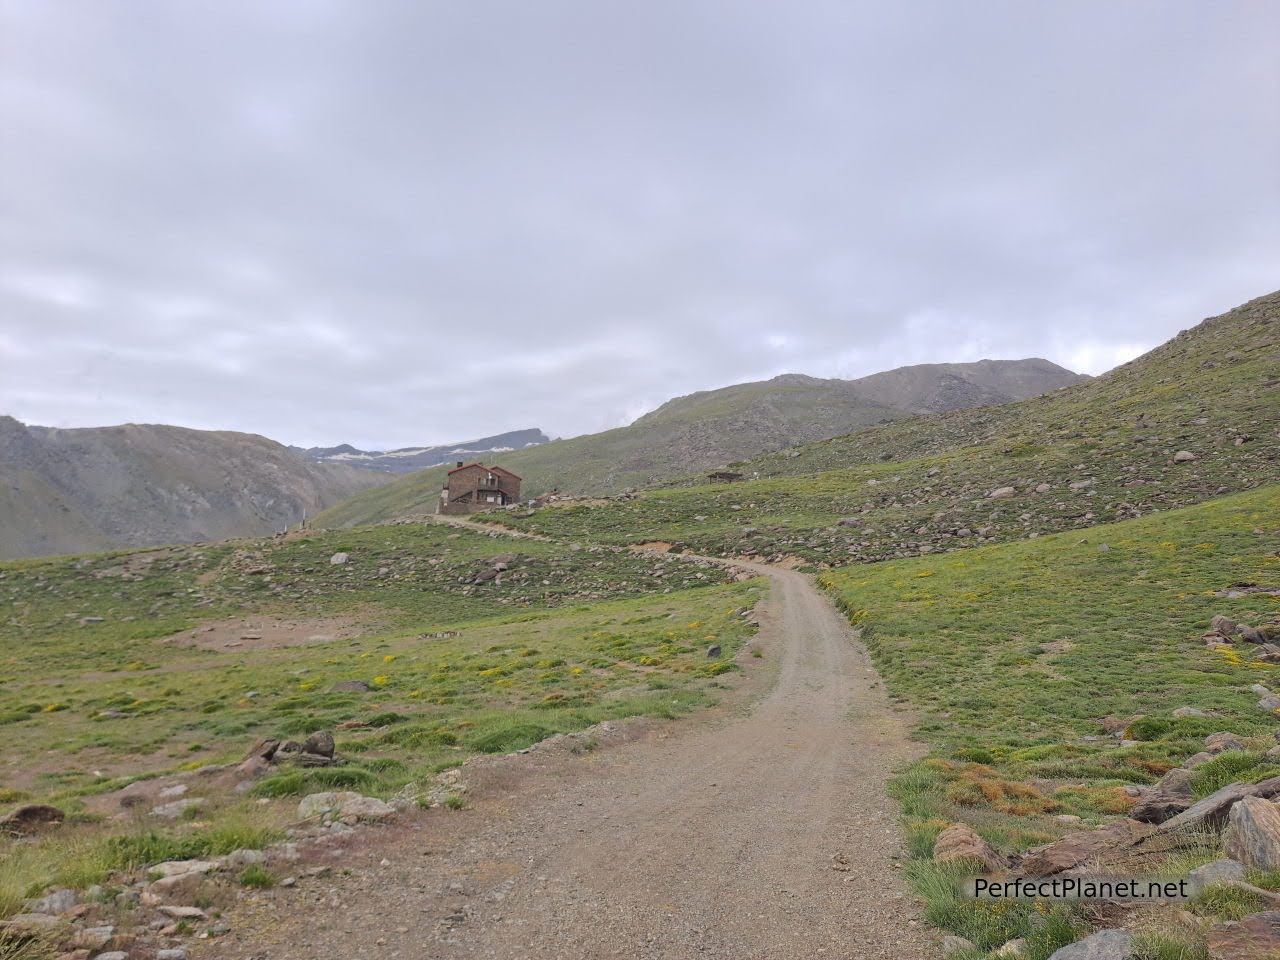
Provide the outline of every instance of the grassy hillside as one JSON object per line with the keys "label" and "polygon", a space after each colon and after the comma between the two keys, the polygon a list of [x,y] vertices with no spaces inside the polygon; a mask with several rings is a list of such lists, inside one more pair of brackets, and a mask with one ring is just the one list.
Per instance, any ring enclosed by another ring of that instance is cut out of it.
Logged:
{"label": "grassy hillside", "polygon": [[[765,452],[906,416],[905,412],[889,409],[843,387],[843,382],[799,377],[736,386],[700,395],[692,402],[675,401],[623,428],[545,444],[501,456],[500,464],[522,476],[525,495],[534,496],[556,487],[570,493],[610,494]],[[448,467],[408,475],[389,485],[354,496],[315,518],[318,526],[343,527],[434,511]]]}
{"label": "grassy hillside", "polygon": [[[110,871],[178,855],[196,856],[272,840],[271,823],[288,820],[298,794],[341,787],[381,796],[420,794],[437,772],[477,753],[500,753],[613,717],[677,714],[710,702],[754,628],[743,614],[755,603],[756,585],[731,582],[718,568],[616,551],[502,539],[435,526],[400,525],[284,539],[0,564],[0,768],[0,816],[19,803],[52,802],[69,813],[71,825],[38,842],[0,840],[0,917],[20,908],[22,897],[49,884],[83,886],[104,881]],[[202,802],[196,820],[125,814],[114,790],[239,760],[258,737],[300,738],[321,728],[334,731],[344,764],[326,768],[287,768],[255,783],[249,796],[186,781]],[[337,692],[334,684],[362,680],[368,692]],[[345,565],[329,562],[338,551],[349,554]],[[712,642],[722,647],[717,659],[704,653]]]}
{"label": "grassy hillside", "polygon": [[203,431],[163,425],[130,424],[101,428],[57,429],[24,425],[9,416],[0,418],[0,559],[271,534],[345,498],[386,481],[384,475],[339,464],[307,463],[300,455],[262,436],[226,431]]}
{"label": "grassy hillside", "polygon": [[[730,462],[908,417],[913,412],[983,405],[1037,394],[1078,381],[1081,377],[1042,359],[925,365],[902,368],[851,381],[786,374],[767,381],[745,383],[675,398],[624,428],[556,442],[502,456],[502,465],[523,476],[525,493],[533,497],[555,487],[569,493],[601,495],[699,473]],[[445,468],[408,476],[392,486],[359,495],[320,516],[318,523],[329,526],[350,526],[433,510],[445,475]]]}
{"label": "grassy hillside", "polygon": [[[969,823],[1004,853],[1013,853],[1080,827],[1057,818],[1081,817],[1086,825],[1110,822],[1134,804],[1124,786],[1149,783],[1199,750],[1206,735],[1226,729],[1245,737],[1249,749],[1231,752],[1196,769],[1195,792],[1202,796],[1233,780],[1254,781],[1280,772],[1280,764],[1263,753],[1275,744],[1276,718],[1259,709],[1251,684],[1280,685],[1280,666],[1253,662],[1254,646],[1208,649],[1200,638],[1216,613],[1252,624],[1280,619],[1280,598],[1243,585],[1280,590],[1280,487],[1273,486],[1162,515],[1019,543],[833,571],[820,578],[861,630],[889,691],[922,711],[917,733],[932,747],[932,756],[898,778],[912,850],[911,876],[930,900],[928,919],[988,950],[1015,936],[1031,936],[1031,957],[1046,957],[1059,937],[1084,929],[1074,922],[1049,925],[1031,902],[1004,913],[948,893],[954,871],[929,861],[933,839],[948,822]],[[1148,956],[1204,957],[1193,935],[1176,933],[1175,906],[1156,909],[1136,925],[1148,932]],[[1175,862],[1146,864],[1144,870],[1176,874],[1221,855],[1211,840],[1203,849],[1183,850]],[[1211,918],[1240,904],[1207,896],[1191,903],[1195,913]],[[1127,725],[1128,742],[1107,734],[1101,718],[1142,716]],[[1184,953],[1157,951],[1180,939],[1191,939]],[[1195,707],[1206,716],[1173,717],[1179,707]],[[1275,889],[1280,877],[1255,875],[1254,880]]]}
{"label": "grassy hillside", "polygon": [[1272,481],[1280,474],[1280,294],[1273,294],[1213,319],[1109,374],[1046,396],[1003,406],[910,419],[750,462],[737,468],[762,475],[759,481],[647,491],[639,499],[594,506],[548,506],[525,518],[507,512],[496,517],[503,524],[560,536],[585,537],[616,543],[662,540],[712,552],[778,557],[793,554],[816,564],[839,564],[939,552],[1089,526],[1183,506]]}

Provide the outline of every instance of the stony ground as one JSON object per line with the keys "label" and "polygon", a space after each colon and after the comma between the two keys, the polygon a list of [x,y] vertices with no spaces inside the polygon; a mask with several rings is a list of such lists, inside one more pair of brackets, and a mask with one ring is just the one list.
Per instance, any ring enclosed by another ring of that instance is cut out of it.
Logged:
{"label": "stony ground", "polygon": [[884,780],[917,753],[845,621],[801,574],[768,569],[774,586],[765,609],[761,642],[769,671],[753,698],[725,704],[712,718],[675,725],[646,722],[631,742],[580,754],[540,750],[502,763],[481,765],[470,780],[468,809],[408,815],[398,826],[365,829],[333,848],[331,873],[247,896],[227,917],[231,932],[198,948],[195,957],[318,960],[325,958],[604,958],[919,958],[932,952],[897,867],[902,845]]}

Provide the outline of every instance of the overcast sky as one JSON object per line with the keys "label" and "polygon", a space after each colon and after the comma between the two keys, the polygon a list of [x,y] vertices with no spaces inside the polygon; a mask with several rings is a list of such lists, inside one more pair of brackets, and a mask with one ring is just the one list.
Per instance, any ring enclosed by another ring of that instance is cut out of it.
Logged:
{"label": "overcast sky", "polygon": [[759,0],[246,2],[178,0],[0,0],[0,412],[55,427],[154,421],[259,432],[285,442],[380,447],[458,440],[531,425],[565,436],[618,425],[676,394],[789,372],[848,377],[914,362],[1041,356],[1095,374],[1203,319],[1280,286],[1280,2],[824,2]]}

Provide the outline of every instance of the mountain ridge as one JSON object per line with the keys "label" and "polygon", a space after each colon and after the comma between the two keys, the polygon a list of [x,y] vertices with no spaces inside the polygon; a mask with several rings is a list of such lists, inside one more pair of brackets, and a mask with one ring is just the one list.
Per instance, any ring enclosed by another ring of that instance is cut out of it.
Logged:
{"label": "mountain ridge", "polygon": [[[545,444],[503,457],[502,464],[525,479],[524,494],[537,495],[554,488],[570,493],[611,494],[646,484],[667,481],[734,462],[914,416],[913,410],[888,405],[876,398],[877,391],[893,392],[903,402],[926,408],[941,402],[963,405],[988,403],[1011,395],[989,385],[1003,376],[1011,389],[1024,394],[1033,378],[1042,377],[1046,390],[1087,378],[1039,359],[1027,361],[983,361],[973,364],[938,364],[886,371],[871,383],[790,374],[674,397],[625,427]],[[317,518],[320,524],[350,525],[434,510],[445,471],[429,470],[403,477],[377,491],[368,491]],[[956,389],[955,380],[973,388]],[[976,384],[968,377],[975,376],[988,385]]]}
{"label": "mountain ridge", "polygon": [[341,463],[354,467],[394,474],[402,474],[454,462],[459,459],[480,459],[550,442],[550,438],[539,428],[526,428],[477,439],[450,444],[400,448],[382,451],[361,450],[349,444],[343,444],[333,447],[290,447],[310,462],[321,463]]}
{"label": "mountain ridge", "polygon": [[259,435],[229,431],[205,431],[160,424],[125,424],[105,427],[55,428],[24,424],[10,416],[0,416],[0,559],[272,534],[387,478],[383,475],[340,465],[310,464],[284,446]]}

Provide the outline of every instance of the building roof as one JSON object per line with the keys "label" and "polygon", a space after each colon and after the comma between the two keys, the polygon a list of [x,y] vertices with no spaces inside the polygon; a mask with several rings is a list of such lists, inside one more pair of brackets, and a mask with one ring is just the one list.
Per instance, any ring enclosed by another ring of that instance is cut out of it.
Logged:
{"label": "building roof", "polygon": [[517,480],[521,480],[522,478],[508,470],[499,466],[487,466],[479,462],[472,462],[455,468],[448,471],[448,475],[474,467],[478,467],[491,472],[495,471],[504,473]]}

